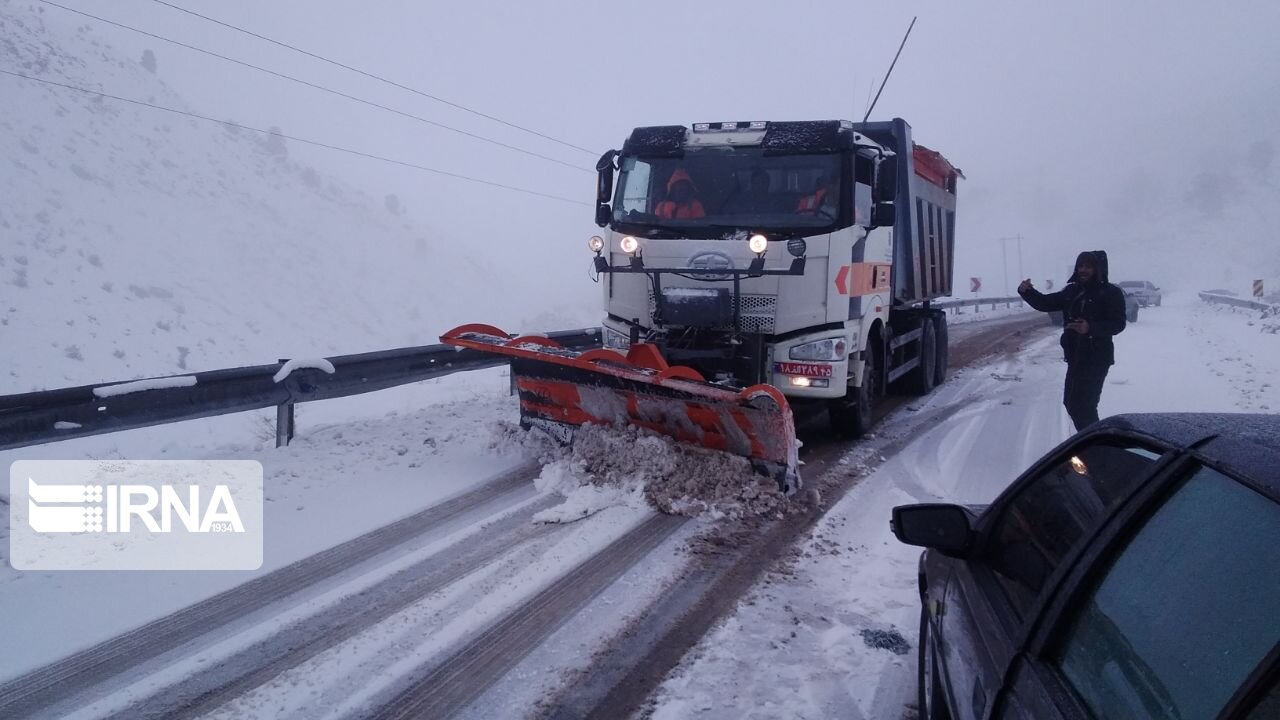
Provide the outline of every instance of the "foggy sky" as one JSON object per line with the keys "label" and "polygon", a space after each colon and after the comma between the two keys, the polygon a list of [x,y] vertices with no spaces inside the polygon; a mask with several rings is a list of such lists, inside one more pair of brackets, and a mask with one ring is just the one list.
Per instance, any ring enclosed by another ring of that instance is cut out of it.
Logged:
{"label": "foggy sky", "polygon": [[[1273,229],[1280,220],[1280,169],[1247,164],[1260,147],[1280,148],[1280,3],[1120,2],[1033,3],[673,2],[426,3],[397,0],[358,4],[306,1],[174,0],[188,7],[598,151],[620,146],[632,126],[728,120],[860,118],[913,14],[920,18],[872,119],[903,117],[914,126],[916,141],[941,151],[969,177],[959,188],[957,277],[984,276],[984,294],[1001,293],[1001,238],[1022,234],[1024,276],[1061,278],[1079,249],[1107,248],[1123,276],[1141,275],[1157,246],[1159,282],[1192,282],[1249,271],[1280,277]],[[591,201],[593,175],[528,158],[90,21],[100,35],[123,50],[156,52],[159,76],[202,112],[457,172]],[[414,219],[449,241],[484,248],[501,270],[545,274],[551,302],[599,301],[587,278],[585,240],[594,230],[591,208],[523,196],[310,148],[294,147],[292,153],[377,195],[396,192]],[[588,167],[596,159],[321,64],[143,0],[64,3]],[[1215,211],[1237,244],[1222,265],[1205,246],[1215,241]],[[1243,191],[1249,208],[1233,204]]]}

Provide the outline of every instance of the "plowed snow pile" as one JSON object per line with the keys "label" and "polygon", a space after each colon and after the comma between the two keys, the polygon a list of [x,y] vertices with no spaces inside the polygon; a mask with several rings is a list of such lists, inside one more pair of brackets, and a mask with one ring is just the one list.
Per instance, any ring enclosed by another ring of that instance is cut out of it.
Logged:
{"label": "plowed snow pile", "polygon": [[509,425],[499,429],[501,443],[517,442],[546,464],[535,484],[540,492],[556,492],[566,497],[565,503],[535,515],[537,522],[572,522],[612,506],[651,507],[668,514],[730,518],[782,514],[789,502],[774,480],[755,473],[746,458],[680,444],[664,436],[631,426],[622,428],[588,425],[577,428],[572,448],[561,447],[540,430],[521,431]]}

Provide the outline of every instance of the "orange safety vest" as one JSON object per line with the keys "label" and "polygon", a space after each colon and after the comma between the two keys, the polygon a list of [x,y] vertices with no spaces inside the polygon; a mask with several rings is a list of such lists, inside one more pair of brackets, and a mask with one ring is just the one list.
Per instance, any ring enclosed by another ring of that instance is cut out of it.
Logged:
{"label": "orange safety vest", "polygon": [[821,207],[826,195],[828,191],[826,187],[818,189],[815,193],[808,196],[802,197],[797,204],[797,212],[815,212]]}
{"label": "orange safety vest", "polygon": [[701,203],[696,199],[692,199],[686,203],[682,205],[670,200],[660,202],[655,209],[655,214],[659,217],[665,219],[693,219],[705,217],[705,211]]}

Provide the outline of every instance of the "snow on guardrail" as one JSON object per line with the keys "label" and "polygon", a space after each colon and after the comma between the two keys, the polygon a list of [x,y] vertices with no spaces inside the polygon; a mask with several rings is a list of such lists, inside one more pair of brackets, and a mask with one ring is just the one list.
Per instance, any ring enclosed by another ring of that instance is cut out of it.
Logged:
{"label": "snow on guardrail", "polygon": [[152,390],[195,386],[197,382],[196,376],[176,376],[142,380],[93,388],[93,396],[100,398],[106,398]]}

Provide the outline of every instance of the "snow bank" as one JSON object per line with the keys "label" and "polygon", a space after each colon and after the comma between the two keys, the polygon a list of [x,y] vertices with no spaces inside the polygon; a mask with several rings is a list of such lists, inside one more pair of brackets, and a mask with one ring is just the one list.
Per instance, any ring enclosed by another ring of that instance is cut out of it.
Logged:
{"label": "snow bank", "polygon": [[156,378],[93,388],[93,394],[99,398],[104,398],[158,389],[166,389],[195,386],[197,382],[196,376],[175,376],[177,377]]}
{"label": "snow bank", "polygon": [[722,518],[782,514],[789,502],[773,480],[755,473],[746,459],[734,455],[678,444],[669,438],[632,426],[621,428],[589,425],[576,429],[572,449],[546,452],[548,435],[534,429],[518,442],[548,462],[534,485],[542,492],[555,492],[566,497],[565,503],[538,514],[536,522],[570,522],[614,506],[641,507],[646,505],[668,514]]}
{"label": "snow bank", "polygon": [[297,358],[285,362],[280,369],[273,377],[273,382],[277,383],[281,382],[290,376],[293,371],[300,369],[317,369],[321,370],[327,374],[334,374],[336,370],[330,361],[324,358],[314,358],[310,359],[302,358]]}

